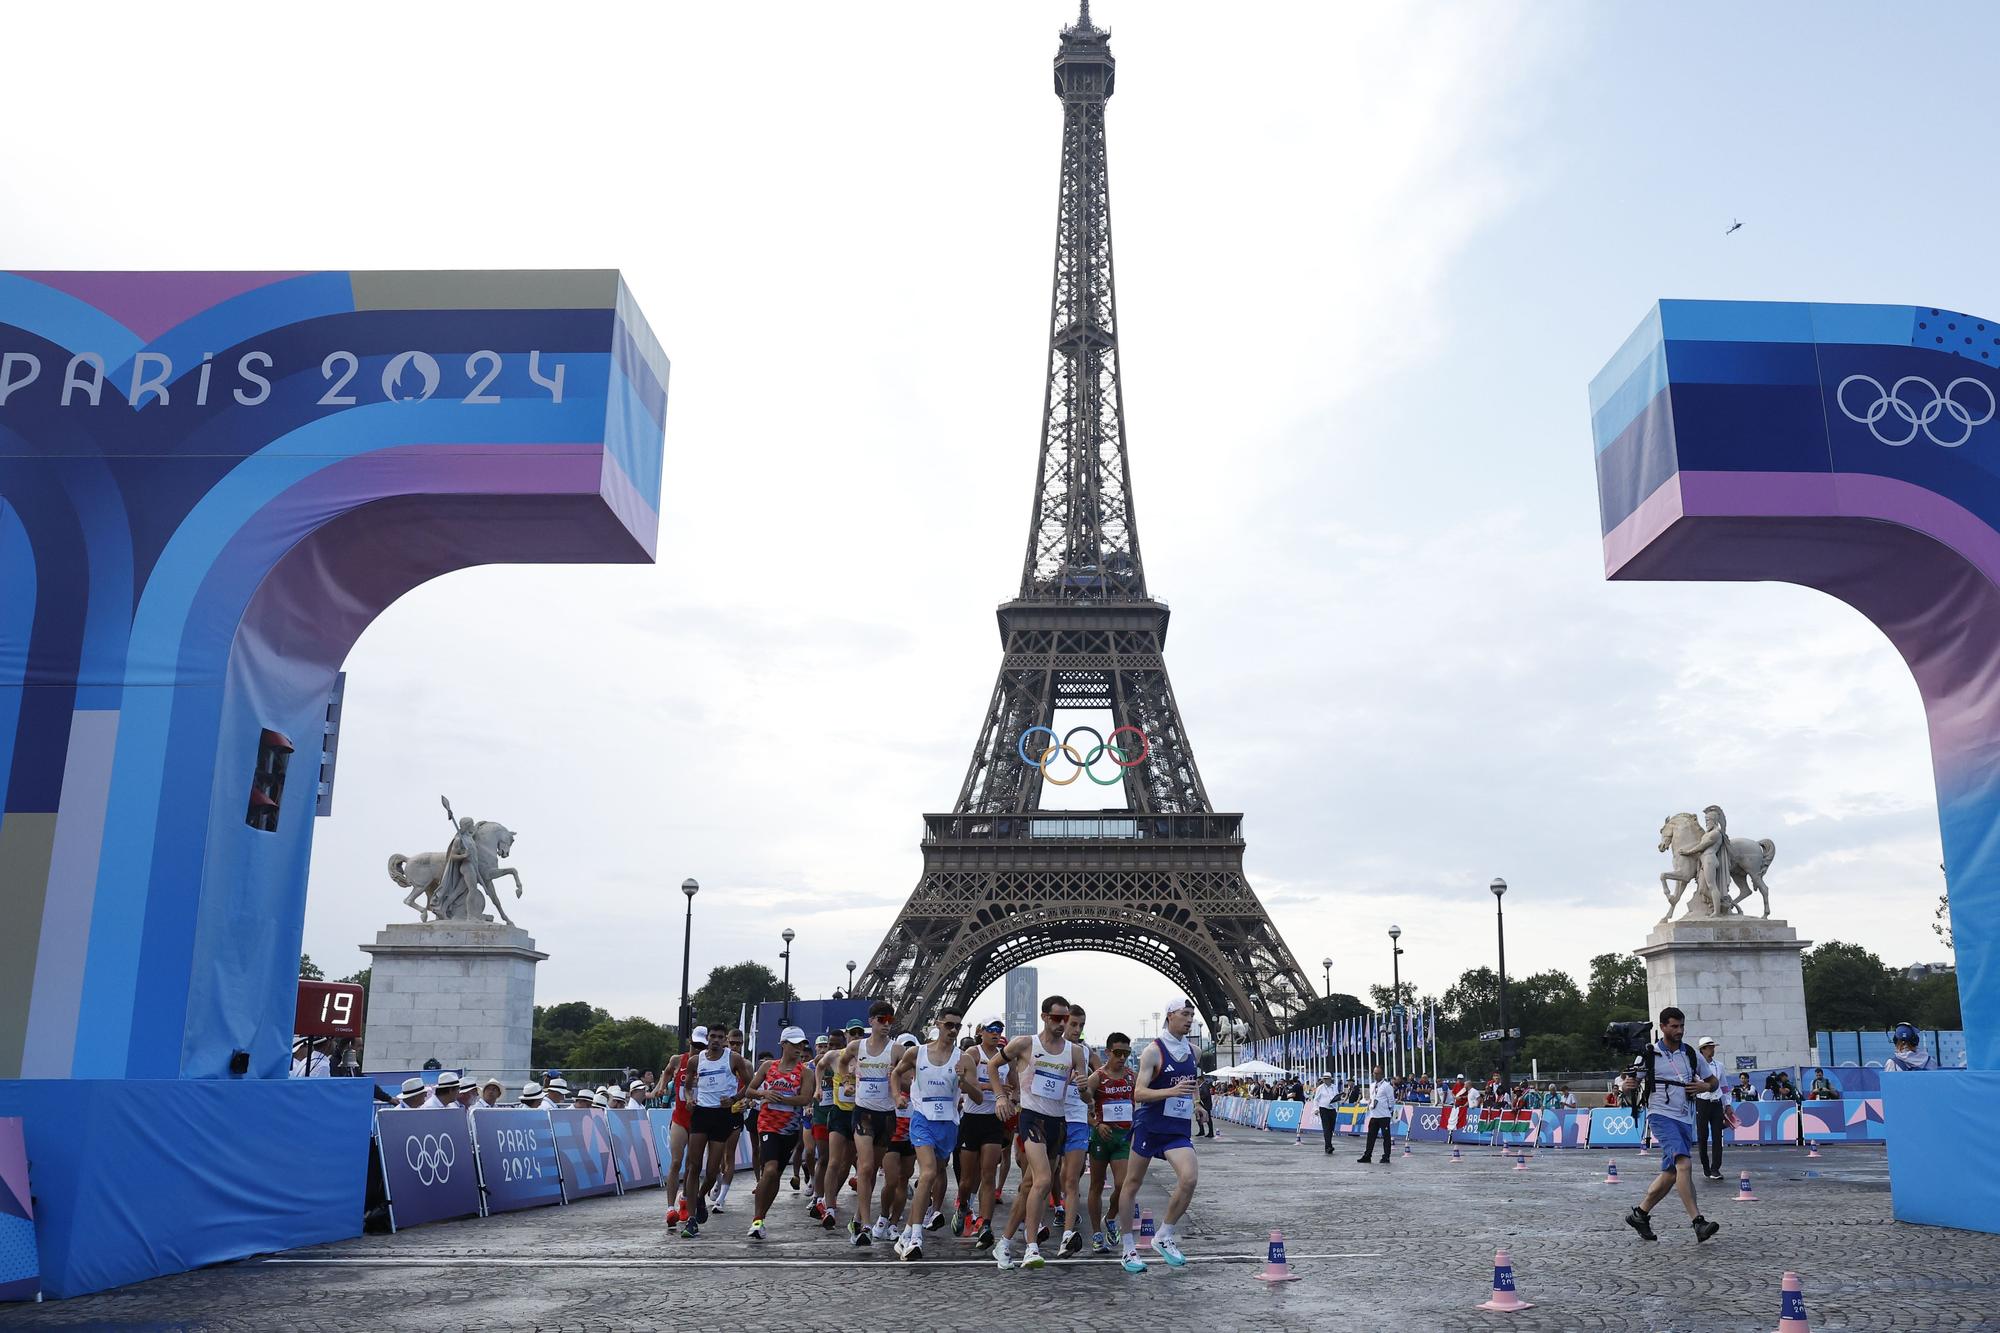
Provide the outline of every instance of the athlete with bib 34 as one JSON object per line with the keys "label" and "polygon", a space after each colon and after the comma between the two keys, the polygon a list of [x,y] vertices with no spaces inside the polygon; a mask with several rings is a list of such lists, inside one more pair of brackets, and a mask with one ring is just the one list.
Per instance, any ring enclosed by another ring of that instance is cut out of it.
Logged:
{"label": "athlete with bib 34", "polygon": [[[1197,1184],[1198,1167],[1192,1143],[1193,1099],[1198,1079],[1197,1053],[1188,1037],[1194,1018],[1192,1001],[1181,997],[1166,1004],[1163,1034],[1145,1049],[1133,1082],[1134,1118],[1130,1158],[1115,1214],[1121,1219],[1128,1218],[1151,1163],[1164,1157],[1176,1175],[1163,1224],[1154,1237],[1154,1248],[1169,1266],[1180,1267],[1187,1262],[1178,1242],[1177,1223],[1187,1210]],[[1138,1255],[1137,1238],[1128,1225],[1122,1238],[1122,1268],[1129,1273],[1143,1273],[1147,1268]]]}

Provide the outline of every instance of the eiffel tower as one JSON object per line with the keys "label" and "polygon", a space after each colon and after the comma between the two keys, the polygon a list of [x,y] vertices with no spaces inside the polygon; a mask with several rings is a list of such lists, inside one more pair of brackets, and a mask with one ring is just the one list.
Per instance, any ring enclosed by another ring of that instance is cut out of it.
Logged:
{"label": "eiffel tower", "polygon": [[[1215,1031],[1232,1018],[1267,1036],[1315,992],[1243,874],[1242,815],[1213,811],[1174,698],[1163,657],[1169,609],[1148,594],[1131,496],[1116,324],[1105,117],[1116,73],[1107,31],[1094,27],[1084,0],[1078,22],[1062,31],[1053,80],[1063,107],[1062,156],[1044,420],[1033,507],[1019,595],[997,611],[1004,652],[990,706],[952,813],[925,815],[922,878],[870,961],[854,993],[891,999],[903,1011],[922,1014],[946,1000],[963,1006],[1014,967],[1055,952],[1102,951],[1148,963],[1194,1000]],[[1096,812],[1040,810],[1044,780],[1068,786],[1080,776],[1123,791],[1123,807]],[[1093,743],[1074,738],[1072,753],[1042,754],[1065,736],[1055,717],[1061,709],[1109,710],[1119,731]],[[1072,759],[1095,760],[1080,774]]]}

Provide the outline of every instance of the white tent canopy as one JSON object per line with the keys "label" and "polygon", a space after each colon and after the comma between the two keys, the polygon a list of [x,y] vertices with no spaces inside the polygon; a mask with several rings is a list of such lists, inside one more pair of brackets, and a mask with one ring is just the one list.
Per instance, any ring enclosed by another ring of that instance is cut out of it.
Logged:
{"label": "white tent canopy", "polygon": [[1214,1071],[1216,1077],[1274,1077],[1287,1076],[1288,1071],[1278,1066],[1262,1060],[1253,1060]]}

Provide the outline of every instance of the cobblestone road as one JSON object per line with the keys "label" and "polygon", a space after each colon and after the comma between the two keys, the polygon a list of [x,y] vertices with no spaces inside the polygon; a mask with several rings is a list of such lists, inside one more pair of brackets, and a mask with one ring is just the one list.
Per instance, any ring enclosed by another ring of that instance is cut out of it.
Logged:
{"label": "cobblestone road", "polygon": [[[1836,1146],[1815,1161],[1790,1148],[1736,1152],[1729,1161],[1730,1185],[1703,1189],[1703,1210],[1725,1229],[1698,1249],[1675,1203],[1661,1206],[1658,1244],[1642,1243],[1619,1222],[1650,1176],[1638,1153],[1616,1154],[1624,1184],[1602,1185],[1605,1152],[1541,1152],[1522,1172],[1482,1151],[1455,1165],[1432,1144],[1385,1169],[1275,1135],[1241,1130],[1202,1148],[1201,1192],[1183,1230],[1191,1266],[1128,1277],[1107,1260],[1058,1262],[1037,1273],[1002,1273],[941,1232],[922,1265],[898,1263],[885,1245],[859,1254],[805,1219],[796,1196],[782,1190],[761,1249],[744,1239],[745,1192],[694,1241],[664,1238],[658,1192],[486,1219],[435,1225],[180,1275],[97,1296],[35,1307],[0,1307],[0,1324],[227,1329],[714,1328],[891,1330],[1014,1326],[1036,1330],[1101,1329],[1165,1319],[1199,1328],[1768,1330],[1776,1326],[1781,1272],[1801,1272],[1813,1328],[2000,1328],[2000,1237],[1897,1224],[1891,1219],[1884,1153],[1878,1147]],[[1482,1313],[1496,1247],[1511,1249],[1520,1294],[1536,1308],[1512,1317]],[[1299,1281],[1271,1288],[1255,1280],[1270,1228],[1283,1228]],[[1759,1203],[1730,1202],[1737,1168],[1751,1169]],[[1144,1202],[1158,1213],[1165,1195],[1150,1182]]]}

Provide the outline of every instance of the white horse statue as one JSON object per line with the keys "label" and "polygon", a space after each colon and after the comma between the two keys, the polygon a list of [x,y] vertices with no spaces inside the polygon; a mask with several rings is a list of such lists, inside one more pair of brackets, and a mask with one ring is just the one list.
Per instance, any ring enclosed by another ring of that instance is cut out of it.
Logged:
{"label": "white horse statue", "polygon": [[1660,875],[1662,890],[1670,905],[1662,920],[1671,919],[1690,881],[1699,887],[1687,915],[1714,917],[1741,913],[1740,905],[1753,891],[1762,895],[1763,917],[1771,916],[1767,887],[1762,877],[1775,859],[1775,844],[1770,840],[1727,839],[1728,873],[1738,892],[1732,897],[1725,888],[1718,899],[1702,881],[1699,856],[1692,850],[1705,834],[1698,816],[1683,811],[1669,816],[1660,830],[1659,851],[1672,853],[1673,869]]}
{"label": "white horse statue", "polygon": [[515,832],[494,821],[473,822],[468,819],[460,823],[471,826],[454,835],[454,848],[463,839],[469,844],[470,878],[476,882],[463,893],[441,900],[447,870],[451,865],[451,851],[406,856],[392,853],[388,862],[388,875],[397,886],[410,890],[403,904],[418,911],[420,921],[433,919],[491,920],[482,913],[482,894],[509,926],[514,924],[505,911],[494,883],[503,875],[514,878],[517,899],[524,891],[518,871],[499,862],[511,853]]}

